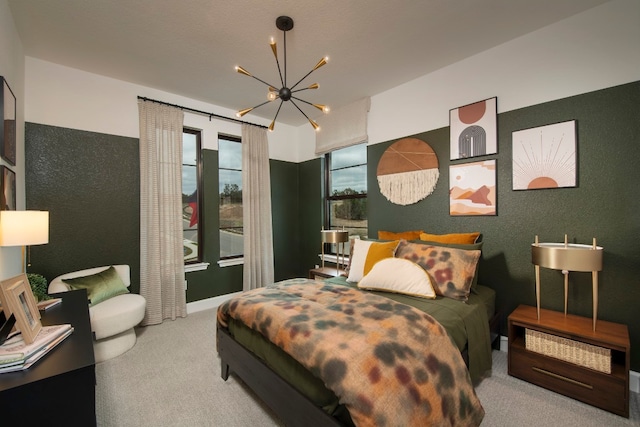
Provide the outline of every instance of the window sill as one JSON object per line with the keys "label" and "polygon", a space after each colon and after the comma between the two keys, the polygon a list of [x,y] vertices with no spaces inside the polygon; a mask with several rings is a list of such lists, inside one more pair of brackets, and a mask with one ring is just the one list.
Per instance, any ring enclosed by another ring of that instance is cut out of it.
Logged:
{"label": "window sill", "polygon": [[189,264],[185,265],[185,273],[193,272],[198,271],[207,270],[210,264],[205,262],[200,262],[202,263],[197,263]]}
{"label": "window sill", "polygon": [[240,258],[236,258],[220,260],[218,262],[219,267],[226,267],[238,265],[242,265],[244,263],[244,259],[245,258],[241,257]]}

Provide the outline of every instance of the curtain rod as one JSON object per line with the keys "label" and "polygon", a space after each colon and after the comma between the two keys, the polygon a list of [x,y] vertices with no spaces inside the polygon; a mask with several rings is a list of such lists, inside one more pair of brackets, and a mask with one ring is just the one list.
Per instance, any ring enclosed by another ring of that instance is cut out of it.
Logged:
{"label": "curtain rod", "polygon": [[209,121],[213,117],[223,120],[231,121],[242,124],[247,124],[260,127],[261,128],[267,129],[268,127],[264,125],[257,124],[245,121],[234,118],[224,116],[213,113],[207,112],[186,107],[161,101],[140,96],[136,97],[140,100],[151,102],[173,107],[178,108],[182,110],[207,116],[209,116]]}

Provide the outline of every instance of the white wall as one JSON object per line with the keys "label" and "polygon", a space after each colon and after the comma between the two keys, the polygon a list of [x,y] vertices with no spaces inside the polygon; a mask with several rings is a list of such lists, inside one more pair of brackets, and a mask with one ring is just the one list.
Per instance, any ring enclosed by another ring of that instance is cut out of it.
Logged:
{"label": "white wall", "polygon": [[640,0],[616,0],[544,28],[372,97],[368,125],[369,145],[448,126],[450,109],[495,96],[498,98],[498,112],[509,111],[570,96],[640,80]]}
{"label": "white wall", "polygon": [[[17,136],[16,156],[17,161],[15,166],[11,166],[2,159],[0,163],[7,166],[16,173],[16,194],[17,210],[25,210],[24,161],[24,108],[25,102],[24,91],[25,83],[24,72],[25,66],[23,48],[14,25],[12,15],[6,0],[0,0],[0,75],[6,79],[17,100],[16,122]],[[21,249],[17,247],[1,247],[0,252],[0,279],[9,278],[21,273]]]}
{"label": "white wall", "polygon": [[[137,138],[139,137],[139,123],[137,95],[224,116],[235,118],[235,111],[154,89],[86,72],[30,57],[26,57],[26,102],[25,115],[28,122]],[[202,130],[203,147],[207,149],[217,149],[217,136],[219,132],[240,136],[241,132],[239,124],[214,118],[210,122],[207,116],[185,112],[184,125]],[[297,145],[298,128],[279,124],[278,131],[268,134],[271,158],[293,162],[298,161]],[[259,124],[268,125],[269,121],[245,115],[245,120]]]}

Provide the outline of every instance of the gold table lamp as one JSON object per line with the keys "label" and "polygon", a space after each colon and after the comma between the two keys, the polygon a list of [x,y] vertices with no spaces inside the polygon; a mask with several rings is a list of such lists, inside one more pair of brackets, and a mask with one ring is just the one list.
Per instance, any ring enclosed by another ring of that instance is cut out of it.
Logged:
{"label": "gold table lamp", "polygon": [[538,321],[540,318],[540,267],[558,270],[561,270],[564,276],[564,314],[567,315],[568,281],[568,277],[569,271],[592,272],[593,310],[593,329],[595,332],[596,326],[598,303],[598,271],[602,271],[603,248],[596,245],[596,240],[594,237],[592,245],[576,244],[572,244],[568,243],[566,234],[564,243],[539,243],[537,234],[532,245],[532,262],[535,266],[537,311]]}
{"label": "gold table lamp", "polygon": [[[325,259],[324,247],[325,243],[336,243],[337,261],[336,266],[337,270],[340,270],[340,265],[344,266],[345,248],[344,244],[349,240],[349,232],[344,230],[321,230],[322,269],[323,267],[324,269]],[[342,257],[342,263],[340,260],[340,254]]]}

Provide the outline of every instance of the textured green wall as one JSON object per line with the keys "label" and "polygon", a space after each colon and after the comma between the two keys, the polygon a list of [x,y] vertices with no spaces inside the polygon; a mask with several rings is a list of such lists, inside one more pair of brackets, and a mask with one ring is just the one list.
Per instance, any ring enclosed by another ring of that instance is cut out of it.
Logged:
{"label": "textured green wall", "polygon": [[50,211],[50,227],[49,244],[31,247],[32,264],[26,271],[42,274],[49,280],[61,274],[86,268],[115,264],[127,264],[131,265],[132,291],[139,292],[139,217],[139,148],[137,139],[28,123],[25,127],[26,209]]}
{"label": "textured green wall", "polygon": [[[478,282],[496,289],[497,303],[504,313],[502,333],[506,335],[506,316],[519,304],[535,305],[535,280],[530,248],[536,234],[545,242],[562,242],[566,232],[571,242],[591,244],[593,236],[604,249],[604,267],[599,276],[599,319],[623,323],[629,326],[632,348],[640,348],[640,326],[637,315],[640,299],[640,199],[636,194],[640,178],[640,120],[637,112],[640,101],[640,82],[624,85],[499,114],[498,119],[498,154],[477,159],[497,159],[497,216],[485,216],[449,217],[449,129],[445,128],[414,135],[430,144],[437,154],[440,167],[440,178],[432,195],[414,205],[402,206],[391,204],[379,191],[375,174],[377,164],[385,149],[394,141],[370,146],[368,153],[368,201],[369,235],[374,238],[379,230],[399,231],[420,228],[432,233],[479,231],[483,233],[484,244]],[[577,120],[577,166],[578,186],[574,188],[512,191],[512,132],[569,120]],[[591,273],[570,273],[569,312],[588,317],[592,315]],[[541,304],[543,308],[563,311],[563,277],[560,271],[541,269]],[[632,369],[640,372],[640,351],[631,351]]]}

